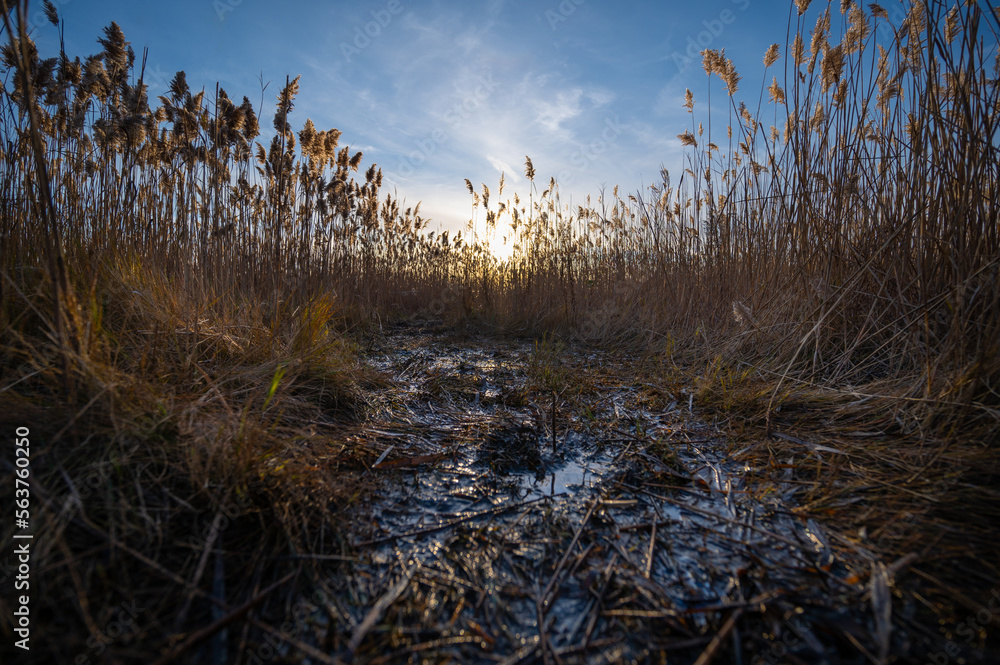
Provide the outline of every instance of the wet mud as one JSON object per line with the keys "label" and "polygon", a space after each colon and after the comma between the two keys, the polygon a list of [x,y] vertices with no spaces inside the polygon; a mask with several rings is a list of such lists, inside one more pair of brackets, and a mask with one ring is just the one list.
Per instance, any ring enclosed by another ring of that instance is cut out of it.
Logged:
{"label": "wet mud", "polygon": [[724,436],[702,420],[685,395],[670,396],[651,406],[647,387],[617,381],[616,360],[585,352],[540,353],[536,343],[515,341],[486,344],[402,329],[369,360],[389,381],[375,396],[361,434],[379,454],[368,473],[378,489],[349,531],[355,559],[337,565],[336,600],[316,609],[318,633],[350,635],[349,642],[333,640],[329,653],[354,662],[610,663],[631,662],[841,663],[866,662],[904,636],[885,637],[873,604],[867,563],[836,558],[821,524],[796,516],[795,484],[764,493],[750,491],[747,479],[752,469],[731,460]]}

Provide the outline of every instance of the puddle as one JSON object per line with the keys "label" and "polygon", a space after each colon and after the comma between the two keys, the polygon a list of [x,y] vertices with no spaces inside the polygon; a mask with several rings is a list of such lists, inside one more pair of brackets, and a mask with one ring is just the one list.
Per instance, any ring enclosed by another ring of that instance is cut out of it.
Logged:
{"label": "puddle", "polygon": [[[853,592],[845,565],[835,560],[819,525],[802,522],[779,495],[764,499],[746,494],[743,466],[727,460],[720,435],[673,404],[659,412],[646,409],[637,388],[579,391],[570,386],[556,402],[556,446],[552,447],[552,395],[532,389],[527,370],[533,347],[512,342],[489,348],[453,344],[428,336],[404,334],[389,339],[386,352],[372,358],[372,364],[392,379],[392,387],[377,395],[364,433],[382,453],[370,474],[381,486],[362,526],[352,531],[353,547],[363,555],[350,578],[368,580],[368,601],[343,607],[344,623],[358,649],[355,662],[409,662],[415,652],[435,662],[640,662],[668,645],[678,662],[694,662],[730,617],[752,612],[760,633],[778,634],[789,616],[797,617],[798,657],[813,662],[855,662],[825,658],[834,648],[829,637],[811,626],[832,617],[850,622],[835,604],[818,601],[816,588],[831,596]],[[594,358],[580,358],[581,365],[599,367]]]}

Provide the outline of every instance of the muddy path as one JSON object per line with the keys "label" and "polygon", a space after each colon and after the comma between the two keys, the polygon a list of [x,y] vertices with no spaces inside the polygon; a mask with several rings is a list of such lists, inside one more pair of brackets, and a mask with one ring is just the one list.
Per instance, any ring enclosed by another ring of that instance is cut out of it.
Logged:
{"label": "muddy path", "polygon": [[375,395],[358,434],[376,457],[367,475],[377,489],[347,531],[355,556],[332,562],[324,586],[332,594],[310,604],[312,627],[327,654],[352,662],[612,663],[627,662],[838,663],[871,662],[895,649],[904,636],[889,631],[883,576],[869,576],[871,563],[836,558],[820,524],[796,517],[796,484],[783,484],[764,493],[748,491],[748,468],[731,460],[731,446],[716,429],[699,420],[688,395],[671,393],[651,383],[629,379],[624,359],[518,341],[487,343],[402,328],[371,354],[370,361],[389,381]]}

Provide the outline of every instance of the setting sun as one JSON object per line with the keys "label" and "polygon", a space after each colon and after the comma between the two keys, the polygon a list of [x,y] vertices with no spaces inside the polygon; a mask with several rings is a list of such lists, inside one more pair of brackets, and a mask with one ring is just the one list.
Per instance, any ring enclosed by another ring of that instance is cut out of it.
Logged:
{"label": "setting sun", "polygon": [[502,263],[510,259],[514,251],[514,243],[512,238],[503,236],[499,234],[489,239],[488,246],[490,251],[497,260]]}

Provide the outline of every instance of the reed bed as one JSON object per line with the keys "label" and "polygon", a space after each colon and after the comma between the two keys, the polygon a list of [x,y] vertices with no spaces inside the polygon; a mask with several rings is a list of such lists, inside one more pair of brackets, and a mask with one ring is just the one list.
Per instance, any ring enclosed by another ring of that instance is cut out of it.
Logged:
{"label": "reed bed", "polygon": [[[834,387],[895,378],[913,414],[938,427],[995,422],[998,329],[996,179],[996,64],[986,61],[997,34],[995,11],[917,3],[887,49],[875,41],[886,11],[845,4],[834,29],[830,6],[822,11],[809,39],[803,11],[785,57],[776,44],[764,56],[770,72],[783,59],[785,86],[772,77],[767,102],[752,109],[736,98],[740,74],[722,52],[704,52],[705,73],[722,78],[730,122],[723,132],[696,121],[694,94],[686,94],[693,127],[678,137],[691,148],[688,167],[674,187],[668,173],[645,193],[603,195],[572,210],[561,204],[556,180],[537,186],[534,165],[527,158],[528,199],[504,197],[503,178],[496,199],[468,182],[474,213],[464,235],[429,232],[420,212],[381,192],[382,174],[375,164],[356,179],[363,156],[340,144],[339,130],[318,131],[309,119],[296,135],[289,124],[299,79],[289,80],[278,95],[270,141],[262,142],[258,114],[246,96],[239,105],[222,89],[194,92],[180,71],[154,109],[147,96],[142,67],[118,26],[107,27],[98,55],[72,60],[65,54],[42,61],[28,38],[23,58],[8,46],[4,58],[9,72],[26,58],[34,107],[28,114],[20,77],[4,97],[7,144],[3,157],[5,298],[15,302],[11,282],[47,265],[53,252],[66,275],[67,326],[83,326],[88,292],[107,300],[106,271],[159,275],[220,309],[242,302],[266,303],[266,314],[277,320],[314,298],[329,298],[345,322],[360,324],[413,313],[480,318],[509,330],[556,331],[567,337],[700,345],[704,354],[766,360],[787,381],[817,381]],[[52,200],[36,210],[34,139],[39,141]],[[514,254],[501,263],[486,248],[496,233],[515,239]],[[52,208],[52,224],[29,224],[32,214]]]}
{"label": "reed bed", "polygon": [[[804,0],[791,9],[788,40],[764,54],[768,73],[756,102],[739,102],[740,75],[724,52],[703,52],[710,93],[707,114],[688,90],[691,126],[678,136],[689,149],[687,169],[641,192],[606,191],[574,209],[562,204],[556,180],[543,181],[526,157],[527,193],[468,185],[473,211],[465,233],[433,232],[419,210],[382,189],[382,172],[343,142],[337,129],[291,128],[299,78],[287,79],[276,97],[272,124],[261,128],[263,109],[216,86],[197,90],[180,71],[160,98],[149,99],[144,65],[116,23],[106,27],[93,56],[42,55],[24,29],[27,3],[5,4],[0,162],[0,420],[15,425],[30,421],[46,444],[36,454],[37,489],[58,554],[45,552],[53,600],[42,615],[56,617],[65,591],[92,634],[134,578],[161,577],[142,597],[166,597],[156,616],[174,616],[176,624],[141,623],[158,637],[213,616],[208,603],[189,616],[192,597],[201,597],[218,534],[160,557],[164,541],[203,528],[236,501],[241,506],[224,535],[228,548],[248,544],[239,565],[257,594],[288,571],[273,558],[291,550],[348,552],[337,522],[371,489],[352,472],[371,466],[374,454],[338,428],[365,418],[366,389],[384,380],[360,361],[379,329],[400,318],[464,324],[479,332],[511,333],[643,351],[665,393],[693,384],[690,395],[746,438],[805,428],[850,440],[857,486],[875,485],[865,523],[916,514],[952,548],[973,527],[980,558],[995,531],[995,517],[969,515],[991,496],[1000,419],[1000,244],[997,207],[999,91],[998,10],[982,3],[915,2],[900,25],[879,4],[812,7]],[[904,529],[882,542],[888,557],[938,546]],[[784,437],[747,453],[771,460],[800,445]],[[515,240],[514,254],[502,262],[487,249],[497,233]],[[843,533],[866,526],[856,515],[844,518]],[[46,16],[58,27],[58,10],[45,1]],[[995,580],[993,562],[976,568]],[[830,508],[820,494],[809,510]]]}

